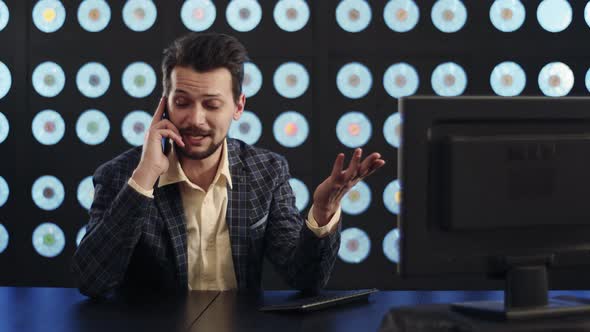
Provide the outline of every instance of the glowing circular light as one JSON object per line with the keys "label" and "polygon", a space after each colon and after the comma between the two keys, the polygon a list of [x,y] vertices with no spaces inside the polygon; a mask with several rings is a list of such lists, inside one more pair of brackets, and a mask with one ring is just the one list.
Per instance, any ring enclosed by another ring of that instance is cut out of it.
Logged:
{"label": "glowing circular light", "polygon": [[399,98],[412,95],[417,91],[419,84],[419,79],[418,74],[414,67],[406,63],[397,63],[392,65],[385,71],[383,79],[383,84],[386,91],[389,95],[395,98]]}
{"label": "glowing circular light", "polygon": [[51,33],[60,29],[65,21],[66,13],[64,6],[59,0],[40,0],[35,5],[32,12],[33,24],[41,31],[47,33]]}
{"label": "glowing circular light", "polygon": [[419,9],[415,2],[411,0],[390,0],[385,6],[383,14],[386,25],[392,30],[396,32],[407,32],[413,29],[417,24],[419,20]]}
{"label": "glowing circular light", "polygon": [[295,195],[297,209],[301,212],[305,209],[309,201],[309,191],[306,185],[301,180],[294,178],[289,179],[289,183]]}
{"label": "glowing circular light", "polygon": [[9,234],[7,230],[4,225],[0,224],[0,253],[4,252],[8,245],[9,241]]}
{"label": "glowing circular light", "polygon": [[342,144],[348,147],[353,148],[364,146],[369,140],[372,134],[372,126],[370,120],[361,112],[352,111],[341,116],[336,125],[336,133],[339,140]]}
{"label": "glowing circular light", "polygon": [[121,127],[122,135],[128,143],[134,146],[139,146],[143,144],[146,132],[151,124],[152,116],[146,112],[141,110],[136,110],[129,113],[124,119]]}
{"label": "glowing circular light", "polygon": [[514,62],[503,62],[494,67],[490,77],[490,83],[495,93],[501,96],[517,96],[522,92],[526,84],[526,75],[521,66]]}
{"label": "glowing circular light", "polygon": [[2,99],[9,91],[11,87],[12,81],[10,70],[8,68],[4,63],[0,61],[0,99]]}
{"label": "glowing circular light", "polygon": [[289,32],[294,32],[303,28],[308,22],[310,15],[310,11],[306,2],[302,0],[279,0],[275,6],[273,13],[275,23],[283,30]]}
{"label": "glowing circular light", "polygon": [[278,143],[285,147],[292,148],[296,147],[304,143],[308,136],[309,132],[309,126],[307,121],[304,116],[297,112],[293,111],[288,111],[279,115],[274,122],[273,129],[274,136]]}
{"label": "glowing circular light", "polygon": [[96,98],[101,96],[108,90],[110,83],[110,76],[106,67],[100,63],[94,62],[89,62],[82,66],[79,70],[76,77],[76,83],[79,90],[83,95],[89,98]]}
{"label": "glowing circular light", "polygon": [[566,64],[559,62],[553,62],[545,65],[541,70],[538,77],[538,83],[541,90],[545,96],[558,97],[567,95],[572,89],[574,82],[574,75],[571,69]]}
{"label": "glowing circular light", "polygon": [[235,30],[241,32],[247,32],[256,28],[260,22],[262,17],[262,10],[260,4],[255,0],[231,0],[226,9],[226,18],[229,25]]}
{"label": "glowing circular light", "polygon": [[47,61],[40,64],[33,70],[32,79],[33,86],[38,94],[44,97],[48,97],[48,98],[57,96],[63,89],[65,84],[65,75],[63,69],[59,65],[54,62]]}
{"label": "glowing circular light", "polygon": [[42,110],[33,118],[32,125],[32,134],[38,142],[44,145],[53,145],[58,143],[63,138],[65,131],[65,121],[59,113],[53,110]]}
{"label": "glowing circular light", "polygon": [[103,30],[109,24],[111,16],[111,12],[110,8],[108,4],[105,0],[83,0],[78,9],[77,15],[80,26],[84,29],[90,32],[99,32]]}
{"label": "glowing circular light", "polygon": [[76,133],[82,142],[89,145],[96,145],[102,143],[108,135],[110,128],[109,120],[103,112],[94,109],[90,109],[83,112],[79,117],[76,124]]}
{"label": "glowing circular light", "polygon": [[398,216],[401,200],[401,189],[399,180],[394,180],[388,184],[384,190],[383,195],[383,200],[384,204],[389,211],[394,214]]}
{"label": "glowing circular light", "polygon": [[43,223],[38,226],[35,229],[32,236],[32,242],[34,247],[38,254],[45,257],[52,258],[60,254],[65,246],[65,236],[60,227],[53,223]]}
{"label": "glowing circular light", "polygon": [[303,65],[295,62],[287,62],[279,66],[275,72],[273,78],[273,83],[276,90],[280,95],[286,98],[295,98],[299,97],[305,93],[309,85],[309,74]]}
{"label": "glowing circular light", "polygon": [[[586,74],[585,77],[585,84],[588,91],[590,92],[590,69],[589,69]],[[0,128],[0,132],[1,134],[1,130]],[[0,142],[2,141],[0,138]],[[1,116],[1,112],[0,114]]]}
{"label": "glowing circular light", "polygon": [[192,31],[198,32],[206,30],[212,25],[216,17],[216,8],[213,2],[209,0],[186,0],[181,9],[181,18],[186,28]]}
{"label": "glowing circular light", "polygon": [[489,12],[490,19],[493,25],[499,30],[503,32],[512,32],[518,30],[524,22],[526,15],[525,6],[518,0],[496,0],[492,5]]}
{"label": "glowing circular light", "polygon": [[8,135],[10,130],[10,126],[8,120],[4,114],[0,112],[0,144],[4,142],[6,139]]}
{"label": "glowing circular light", "polygon": [[466,22],[467,18],[467,11],[462,1],[458,0],[438,0],[433,6],[431,12],[431,19],[436,28],[445,33],[453,33],[462,29]]}
{"label": "glowing circular light", "polygon": [[572,8],[568,1],[564,0],[543,0],[537,8],[537,19],[542,28],[549,32],[553,32],[554,33],[563,31],[571,24],[573,12]]}
{"label": "glowing circular light", "polygon": [[401,135],[402,125],[402,121],[400,113],[396,112],[388,117],[384,122],[383,133],[387,143],[396,148],[400,148]]}
{"label": "glowing circular light", "polygon": [[78,232],[76,238],[76,245],[79,246],[82,240],[86,234],[87,232],[87,226],[83,226]]}
{"label": "glowing circular light", "polygon": [[9,10],[4,1],[0,0],[0,31],[2,31],[7,25],[9,20],[10,14]]}
{"label": "glowing circular light", "polygon": [[338,5],[336,9],[336,20],[339,26],[345,31],[353,33],[359,32],[365,29],[371,21],[372,13],[371,8],[367,2],[363,0],[342,0]]}
{"label": "glowing circular light", "polygon": [[122,11],[123,16],[123,20],[126,26],[133,31],[140,32],[145,31],[151,28],[155,22],[157,17],[157,9],[152,0],[128,0],[125,4]]}
{"label": "glowing circular light", "polygon": [[387,233],[383,240],[383,251],[385,255],[391,262],[398,264],[400,259],[399,248],[399,240],[400,238],[399,229],[395,228]]}
{"label": "glowing circular light", "polygon": [[155,71],[151,66],[144,62],[134,62],[127,66],[122,75],[122,84],[125,91],[131,96],[137,98],[141,98],[146,97],[152,93],[156,85],[157,79]]}
{"label": "glowing circular light", "polygon": [[92,180],[92,176],[86,176],[79,184],[77,190],[77,199],[81,206],[87,210],[89,210],[93,201],[94,197],[94,188]]}
{"label": "glowing circular light", "polygon": [[258,141],[261,136],[262,132],[262,124],[259,118],[253,112],[245,110],[238,121],[232,121],[228,133],[228,137],[241,140],[250,145],[254,145]]}
{"label": "glowing circular light", "polygon": [[370,70],[363,64],[357,62],[353,62],[345,65],[338,71],[336,79],[338,89],[346,98],[357,99],[364,97],[370,90],[372,86],[372,76]]}
{"label": "glowing circular light", "polygon": [[371,247],[371,242],[366,232],[358,228],[351,227],[341,231],[341,241],[338,253],[341,260],[347,263],[360,263],[366,259],[369,254]]}
{"label": "glowing circular light", "polygon": [[47,175],[38,178],[34,183],[32,187],[32,196],[33,200],[38,207],[43,210],[49,211],[57,209],[62,204],[65,195],[64,186],[60,180],[53,176]]}
{"label": "glowing circular light", "polygon": [[341,205],[342,211],[350,215],[358,215],[366,211],[366,209],[370,206],[371,200],[371,192],[369,187],[364,181],[360,181],[348,191],[348,193],[343,197],[341,201]]}
{"label": "glowing circular light", "polygon": [[584,11],[584,18],[586,23],[590,28],[590,0],[586,5]]}
{"label": "glowing circular light", "polygon": [[7,181],[1,176],[0,177],[0,207],[4,206],[6,203],[9,197],[10,191]]}
{"label": "glowing circular light", "polygon": [[259,69],[254,63],[250,62],[244,62],[244,77],[242,87],[243,92],[247,98],[254,96],[260,89],[262,85],[262,75]]}
{"label": "glowing circular light", "polygon": [[431,81],[432,87],[436,94],[443,96],[457,96],[463,93],[467,85],[467,76],[462,67],[452,62],[447,62],[437,66],[432,74]]}

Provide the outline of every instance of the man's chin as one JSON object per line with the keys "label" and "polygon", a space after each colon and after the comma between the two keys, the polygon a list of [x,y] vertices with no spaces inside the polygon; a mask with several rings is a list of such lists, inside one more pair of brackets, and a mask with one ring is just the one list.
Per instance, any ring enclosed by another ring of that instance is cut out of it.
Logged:
{"label": "man's chin", "polygon": [[204,149],[200,146],[192,146],[187,144],[184,148],[176,146],[177,150],[181,156],[189,159],[196,160],[200,160],[205,159],[210,156],[217,151],[220,147],[223,141],[217,144],[211,144]]}

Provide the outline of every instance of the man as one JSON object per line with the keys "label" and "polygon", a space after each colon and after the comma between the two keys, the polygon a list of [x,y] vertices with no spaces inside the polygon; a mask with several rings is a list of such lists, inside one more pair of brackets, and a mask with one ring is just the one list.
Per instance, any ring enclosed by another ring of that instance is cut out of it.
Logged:
{"label": "man", "polygon": [[[245,107],[245,97],[241,90],[243,75],[243,62],[248,60],[245,48],[237,39],[227,35],[211,33],[191,33],[175,41],[165,50],[162,65],[164,94],[159,103],[142,147],[132,149],[99,167],[94,175],[95,195],[86,234],[73,258],[72,270],[81,293],[93,297],[104,297],[119,293],[174,292],[190,290],[260,289],[263,255],[267,256],[290,285],[298,289],[318,289],[327,283],[340,244],[340,200],[351,187],[384,164],[379,154],[374,153],[361,162],[361,151],[357,148],[347,169],[343,171],[344,154],[338,154],[331,175],[314,191],[313,204],[306,221],[301,217],[295,205],[295,199],[288,182],[290,177],[286,160],[282,156],[226,137],[231,121],[239,119]],[[163,153],[162,139],[171,143],[170,151]]]}

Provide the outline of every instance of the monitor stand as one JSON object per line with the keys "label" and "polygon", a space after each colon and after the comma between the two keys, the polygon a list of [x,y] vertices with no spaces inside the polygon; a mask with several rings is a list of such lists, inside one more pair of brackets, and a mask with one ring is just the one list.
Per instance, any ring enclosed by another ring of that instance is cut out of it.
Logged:
{"label": "monitor stand", "polygon": [[514,320],[556,317],[590,313],[590,305],[566,299],[548,299],[548,287],[547,268],[545,264],[529,266],[511,266],[506,273],[505,292],[505,301],[481,301],[450,304],[452,310],[480,318],[500,320]]}

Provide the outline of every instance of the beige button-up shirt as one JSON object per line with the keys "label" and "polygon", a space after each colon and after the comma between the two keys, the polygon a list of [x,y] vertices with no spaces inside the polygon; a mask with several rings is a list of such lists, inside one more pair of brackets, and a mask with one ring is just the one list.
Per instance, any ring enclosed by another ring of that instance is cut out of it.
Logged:
{"label": "beige button-up shirt", "polygon": [[[209,188],[202,188],[190,181],[185,174],[173,148],[168,156],[170,168],[160,178],[158,185],[160,187],[178,183],[183,205],[187,230],[188,268],[188,287],[192,290],[229,290],[238,288],[233,264],[228,226],[226,220],[226,214],[228,199],[227,185],[232,189],[232,182],[229,170],[229,162],[227,150],[227,141],[223,141],[222,156],[215,176]],[[312,214],[313,207],[309,211],[306,225],[319,237],[323,237],[335,231],[340,217],[340,208],[327,225],[319,227]],[[153,190],[147,190],[143,188],[130,178],[128,184],[141,194],[153,198]]]}

